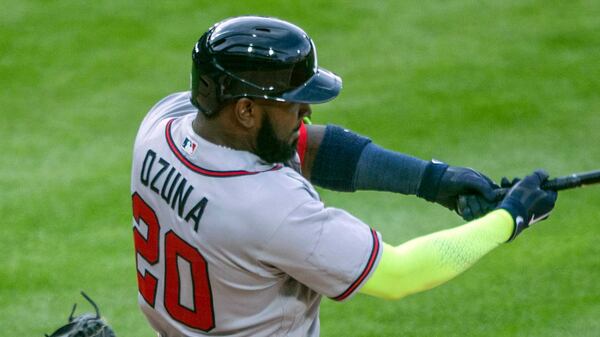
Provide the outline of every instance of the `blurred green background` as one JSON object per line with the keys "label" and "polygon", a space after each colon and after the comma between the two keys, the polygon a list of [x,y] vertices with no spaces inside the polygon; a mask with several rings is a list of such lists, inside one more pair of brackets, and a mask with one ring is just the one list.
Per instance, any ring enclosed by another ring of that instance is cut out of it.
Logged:
{"label": "blurred green background", "polygon": [[[315,123],[337,123],[369,136],[380,145],[426,159],[437,158],[452,164],[477,168],[497,180],[504,176],[520,176],[542,166],[554,176],[600,168],[600,1],[583,1],[340,1],[54,1],[4,0],[0,18],[0,326],[4,336],[42,336],[65,322],[73,302],[80,303],[80,312],[92,310],[78,293],[82,289],[95,299],[120,337],[153,336],[138,307],[131,225],[129,180],[132,143],[139,122],[156,101],[172,92],[188,89],[191,46],[211,24],[229,16],[245,14],[274,15],[302,26],[317,43],[320,64],[342,75],[345,89],[335,101],[312,108]],[[322,336],[600,336],[600,187],[562,192],[552,218],[528,231],[515,242],[495,250],[465,274],[439,288],[393,303],[360,295],[345,303],[323,302],[321,316]],[[411,197],[371,192],[348,194],[322,191],[326,204],[347,209],[380,231],[386,241],[395,245],[416,236],[461,224],[461,219],[444,209]]]}

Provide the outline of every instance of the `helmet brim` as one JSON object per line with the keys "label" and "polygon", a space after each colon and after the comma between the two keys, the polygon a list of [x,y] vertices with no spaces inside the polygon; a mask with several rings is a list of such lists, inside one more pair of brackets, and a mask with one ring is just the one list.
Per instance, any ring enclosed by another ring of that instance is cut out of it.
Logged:
{"label": "helmet brim", "polygon": [[338,96],[342,87],[342,79],[333,73],[323,68],[319,67],[316,73],[306,82],[297,88],[286,92],[280,95],[283,100],[291,102],[315,104],[323,103],[331,100]]}

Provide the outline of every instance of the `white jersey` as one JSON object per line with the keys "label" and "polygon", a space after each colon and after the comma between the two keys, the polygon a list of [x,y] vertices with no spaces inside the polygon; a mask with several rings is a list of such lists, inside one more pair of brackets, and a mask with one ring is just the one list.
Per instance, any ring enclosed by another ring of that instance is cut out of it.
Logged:
{"label": "white jersey", "polygon": [[382,251],[381,239],[378,233],[345,211],[324,206],[312,185],[295,170],[286,165],[266,163],[250,152],[235,150],[208,142],[193,132],[192,123],[197,110],[189,103],[189,91],[170,95],[155,105],[143,121],[135,141],[131,183],[134,219],[133,224],[139,291],[139,305],[153,327],[162,337],[200,336],[319,336],[319,304],[322,295],[342,301],[356,293],[374,270]]}

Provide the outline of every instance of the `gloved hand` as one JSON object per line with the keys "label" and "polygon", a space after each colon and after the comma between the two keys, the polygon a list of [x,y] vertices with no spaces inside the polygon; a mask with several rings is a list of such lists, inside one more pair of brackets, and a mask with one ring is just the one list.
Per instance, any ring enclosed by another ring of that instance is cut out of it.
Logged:
{"label": "gloved hand", "polygon": [[74,304],[71,314],[68,319],[68,323],[59,328],[53,333],[50,335],[45,334],[46,337],[115,337],[115,334],[111,327],[101,318],[99,310],[96,304],[83,292],[80,293],[91,303],[95,310],[95,314],[86,313],[76,317],[73,317],[76,307]]}
{"label": "gloved hand", "polygon": [[[451,166],[437,161],[432,161],[427,166],[422,178],[417,192],[417,196],[439,204],[451,210],[456,212],[466,220],[471,220],[479,217],[496,208],[497,204],[495,189],[500,188],[493,181],[484,175],[470,168],[458,167]],[[460,198],[461,195],[465,197]]]}
{"label": "gloved hand", "polygon": [[490,212],[494,210],[498,207],[501,197],[498,200],[498,196],[494,201],[489,201],[483,197],[479,195],[459,195],[458,199],[456,212],[461,216],[464,220],[469,221],[479,218]]}
{"label": "gloved hand", "polygon": [[478,218],[498,208],[499,204],[503,200],[509,189],[520,181],[520,178],[514,178],[510,180],[506,177],[502,177],[500,185],[500,189],[495,189],[495,197],[493,201],[490,201],[478,195],[460,195],[458,199],[457,209],[457,213],[462,216],[464,220],[470,221]]}
{"label": "gloved hand", "polygon": [[518,183],[521,179],[517,177],[513,178],[512,181],[507,178],[508,177],[503,177],[501,180],[501,182],[500,187],[509,189]]}
{"label": "gloved hand", "polygon": [[508,241],[514,240],[521,232],[532,224],[547,218],[554,207],[557,197],[557,191],[545,190],[540,188],[541,184],[549,178],[548,173],[542,170],[537,170],[532,174],[517,182],[509,191],[501,203],[499,207],[508,211],[514,219],[515,227],[511,236]]}

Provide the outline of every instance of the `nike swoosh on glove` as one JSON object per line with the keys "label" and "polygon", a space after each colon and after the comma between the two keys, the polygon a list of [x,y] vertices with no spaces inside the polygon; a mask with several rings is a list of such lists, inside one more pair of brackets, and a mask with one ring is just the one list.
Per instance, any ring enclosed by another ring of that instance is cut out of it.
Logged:
{"label": "nike swoosh on glove", "polygon": [[543,190],[540,186],[547,180],[549,176],[547,172],[543,170],[537,170],[532,174],[527,176],[513,186],[500,204],[499,208],[507,210],[514,219],[515,226],[512,234],[508,242],[513,240],[525,229],[537,222],[547,219],[554,207],[557,199],[557,191]]}

